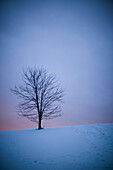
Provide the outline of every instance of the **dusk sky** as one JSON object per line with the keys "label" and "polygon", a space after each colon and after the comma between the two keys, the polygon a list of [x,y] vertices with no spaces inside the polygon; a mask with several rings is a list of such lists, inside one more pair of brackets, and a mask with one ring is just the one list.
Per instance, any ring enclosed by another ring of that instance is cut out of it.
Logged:
{"label": "dusk sky", "polygon": [[35,123],[31,122],[27,119],[18,117],[16,110],[19,101],[17,97],[10,92],[10,88],[13,88],[15,84],[22,84],[22,79],[21,74],[23,68],[28,66],[33,67],[38,67],[42,66],[47,69],[49,73],[56,73],[57,78],[65,89],[64,103],[62,107],[63,116],[52,120],[44,121],[42,123],[44,127],[55,126],[62,126],[82,124],[101,123],[106,123],[113,122],[113,3],[109,0],[2,0],[0,3],[0,130],[8,129],[27,128],[38,127]]}

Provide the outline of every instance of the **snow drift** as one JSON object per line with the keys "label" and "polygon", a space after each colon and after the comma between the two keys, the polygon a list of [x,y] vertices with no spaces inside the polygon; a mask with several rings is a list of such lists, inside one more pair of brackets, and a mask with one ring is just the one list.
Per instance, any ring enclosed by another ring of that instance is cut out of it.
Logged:
{"label": "snow drift", "polygon": [[113,124],[95,124],[91,125],[87,125],[73,126],[64,127],[46,128],[39,131],[35,129],[13,130],[0,131],[0,169],[3,170],[61,170],[77,170],[82,169],[86,170],[95,169],[113,169]]}

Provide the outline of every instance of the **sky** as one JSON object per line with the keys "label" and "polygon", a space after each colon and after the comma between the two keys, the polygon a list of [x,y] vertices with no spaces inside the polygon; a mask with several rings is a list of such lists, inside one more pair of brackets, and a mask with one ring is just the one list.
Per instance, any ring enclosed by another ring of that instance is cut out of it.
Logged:
{"label": "sky", "polygon": [[49,73],[55,73],[62,86],[65,90],[64,103],[62,107],[63,116],[55,119],[42,122],[43,127],[62,126],[98,123],[108,123],[113,122],[113,9],[113,3],[109,0],[34,0],[1,0],[0,5],[0,72],[0,130],[11,129],[17,129],[37,127],[36,124],[28,120],[17,115],[16,108],[20,100],[10,92],[10,88],[13,88],[15,84],[22,84],[22,79],[21,74],[24,67],[38,67],[42,66],[47,69]]}

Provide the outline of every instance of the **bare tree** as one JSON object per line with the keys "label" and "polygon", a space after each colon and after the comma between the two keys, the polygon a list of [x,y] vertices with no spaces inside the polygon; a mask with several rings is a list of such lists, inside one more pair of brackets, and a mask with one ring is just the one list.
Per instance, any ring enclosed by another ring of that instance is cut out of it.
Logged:
{"label": "bare tree", "polygon": [[11,89],[11,93],[12,92],[22,99],[18,106],[19,116],[23,116],[27,118],[31,121],[36,122],[38,125],[38,129],[41,129],[41,123],[42,119],[52,119],[54,118],[62,115],[61,112],[61,107],[60,105],[62,101],[63,103],[64,90],[61,88],[56,79],[56,76],[53,74],[48,74],[47,70],[42,68],[37,69],[35,68],[33,69],[28,67],[26,70],[27,71],[23,70],[22,79],[23,77],[23,85],[21,86],[15,86],[14,89]]}

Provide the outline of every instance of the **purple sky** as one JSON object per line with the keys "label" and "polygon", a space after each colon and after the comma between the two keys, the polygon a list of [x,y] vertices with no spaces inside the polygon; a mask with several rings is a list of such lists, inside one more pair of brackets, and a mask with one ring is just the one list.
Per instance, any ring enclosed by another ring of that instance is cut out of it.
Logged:
{"label": "purple sky", "polygon": [[16,107],[19,99],[10,92],[10,88],[17,84],[21,84],[21,74],[22,68],[28,66],[32,67],[37,66],[37,67],[44,66],[51,74],[51,72],[56,74],[58,79],[66,90],[64,99],[63,110],[64,115],[62,117],[43,122],[43,126],[60,126],[92,123],[113,122],[113,11],[112,13],[113,6],[112,1],[108,0],[55,0],[5,0],[0,2],[0,24],[1,22],[0,31],[0,98],[0,130],[7,129],[26,128],[37,127],[37,125],[24,118],[18,118],[16,111]]}

